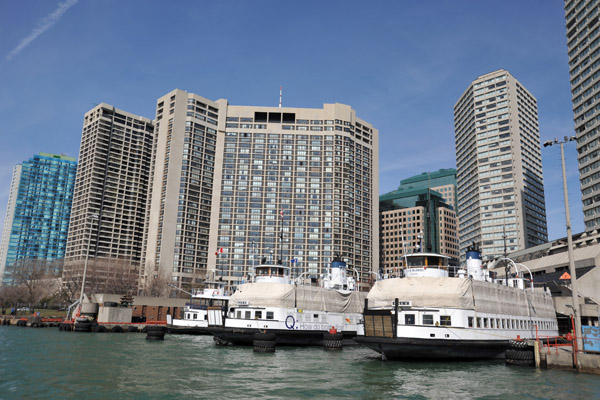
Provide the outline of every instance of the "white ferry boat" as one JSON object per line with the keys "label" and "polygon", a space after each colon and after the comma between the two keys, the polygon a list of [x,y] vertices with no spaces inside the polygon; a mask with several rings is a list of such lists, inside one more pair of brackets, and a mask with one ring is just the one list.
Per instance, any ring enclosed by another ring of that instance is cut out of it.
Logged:
{"label": "white ferry boat", "polygon": [[541,336],[558,336],[558,329],[555,312],[551,296],[540,288],[526,287],[523,277],[499,279],[482,266],[481,255],[477,248],[471,247],[467,253],[467,270],[462,269],[449,274],[448,258],[439,254],[419,253],[406,256],[406,264],[396,275],[392,274],[376,283],[368,294],[364,312],[364,335],[357,336],[356,341],[382,354],[384,358],[391,360],[406,359],[480,359],[503,358],[511,339],[532,339]]}
{"label": "white ferry boat", "polygon": [[292,282],[290,266],[264,264],[256,267],[253,282],[240,285],[229,301],[229,309],[222,328],[211,327],[210,331],[219,341],[242,345],[252,345],[254,333],[275,333],[277,345],[323,345],[323,336],[333,328],[344,337],[346,344],[362,330],[362,311],[366,293],[359,292],[354,278],[348,276],[346,263],[336,259],[332,263],[326,275],[322,277],[320,286],[301,285],[298,279]]}
{"label": "white ferry boat", "polygon": [[228,302],[230,296],[225,292],[225,283],[221,281],[205,281],[203,289],[193,289],[191,293],[191,297],[184,310],[182,319],[174,319],[168,325],[168,333],[181,334],[208,335],[209,319],[211,324],[222,325]]}

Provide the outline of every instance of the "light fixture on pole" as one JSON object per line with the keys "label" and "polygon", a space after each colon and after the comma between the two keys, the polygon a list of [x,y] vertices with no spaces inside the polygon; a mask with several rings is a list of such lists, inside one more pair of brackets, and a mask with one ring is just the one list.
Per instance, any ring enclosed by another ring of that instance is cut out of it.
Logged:
{"label": "light fixture on pole", "polygon": [[[99,214],[91,214],[86,221],[86,225],[90,221],[90,233],[88,237],[88,245],[86,251],[86,255],[81,285],[81,291],[79,301],[79,309],[82,310],[82,305],[83,299],[87,273],[89,257],[93,224],[93,220],[99,220]],[[80,313],[81,315],[81,310]]]}
{"label": "light fixture on pole", "polygon": [[423,253],[423,243],[422,245],[423,237],[423,230],[419,231],[418,236],[417,236],[419,240],[419,248],[421,253]]}
{"label": "light fixture on pole", "polygon": [[560,144],[562,168],[563,186],[565,207],[566,219],[567,239],[569,267],[569,272],[571,276],[571,286],[574,318],[575,326],[575,335],[577,339],[577,348],[582,350],[581,329],[581,316],[578,296],[576,271],[573,253],[573,246],[570,217],[566,176],[564,149],[564,144],[568,142],[577,140],[575,136],[564,136],[564,140],[559,142],[558,139],[548,140],[542,144],[545,147]]}

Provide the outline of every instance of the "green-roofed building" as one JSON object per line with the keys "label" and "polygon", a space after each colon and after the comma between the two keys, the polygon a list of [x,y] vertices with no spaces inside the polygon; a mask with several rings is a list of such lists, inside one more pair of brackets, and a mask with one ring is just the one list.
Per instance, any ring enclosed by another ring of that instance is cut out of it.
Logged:
{"label": "green-roofed building", "polygon": [[401,255],[405,253],[424,252],[432,252],[447,255],[458,261],[459,253],[456,214],[456,169],[442,169],[434,172],[427,172],[402,180],[398,189],[380,196],[380,228],[382,269],[401,267],[402,263]]}

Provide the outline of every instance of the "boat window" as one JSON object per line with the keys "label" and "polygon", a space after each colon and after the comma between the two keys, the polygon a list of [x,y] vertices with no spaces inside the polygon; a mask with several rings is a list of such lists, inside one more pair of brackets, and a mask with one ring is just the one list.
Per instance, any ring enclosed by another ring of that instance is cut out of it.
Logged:
{"label": "boat window", "polygon": [[468,327],[473,327],[473,317],[468,317]]}
{"label": "boat window", "polygon": [[191,319],[191,317],[190,313],[187,313],[185,318],[187,319]]}
{"label": "boat window", "polygon": [[274,313],[271,311],[267,311],[266,314],[266,319],[272,319],[270,320],[274,319]]}
{"label": "boat window", "polygon": [[488,318],[484,318],[483,321],[484,322],[483,326],[484,328],[488,328]]}
{"label": "boat window", "polygon": [[251,317],[251,311],[245,311],[245,319],[250,319]]}
{"label": "boat window", "polygon": [[242,312],[238,310],[236,314],[236,318],[240,319],[242,318],[241,313]]}
{"label": "boat window", "polygon": [[205,314],[203,319],[206,320],[207,320],[207,314]]}
{"label": "boat window", "polygon": [[423,324],[426,325],[433,325],[433,315],[430,315],[426,314],[424,315],[423,316]]}
{"label": "boat window", "polygon": [[193,317],[194,320],[197,319],[197,314],[195,313],[194,312]]}
{"label": "boat window", "polygon": [[480,317],[476,320],[478,320],[478,327],[481,328],[483,327],[482,318]]}
{"label": "boat window", "polygon": [[451,326],[451,316],[440,316],[440,325],[443,326]]}
{"label": "boat window", "polygon": [[255,318],[257,319],[261,319],[262,317],[262,311],[256,311],[255,314]]}
{"label": "boat window", "polygon": [[413,314],[406,314],[405,317],[405,324],[408,325],[414,325],[415,323],[415,315]]}
{"label": "boat window", "polygon": [[496,325],[494,326],[498,329],[501,328],[501,320],[497,318],[496,321]]}

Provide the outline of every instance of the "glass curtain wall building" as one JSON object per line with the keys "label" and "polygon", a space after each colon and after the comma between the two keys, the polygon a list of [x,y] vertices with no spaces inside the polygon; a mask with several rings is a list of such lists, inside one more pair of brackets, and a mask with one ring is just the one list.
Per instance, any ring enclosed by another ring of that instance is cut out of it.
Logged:
{"label": "glass curtain wall building", "polygon": [[507,70],[499,70],[479,77],[471,83],[454,106],[455,136],[457,168],[457,182],[458,214],[461,260],[466,253],[466,247],[474,243],[481,243],[483,259],[491,259],[501,255],[547,242],[547,229],[538,120],[537,101]]}
{"label": "glass curtain wall building", "polygon": [[589,231],[600,228],[600,135],[598,107],[597,103],[600,98],[598,78],[600,74],[600,42],[599,5],[597,0],[565,0],[565,14],[572,97],[579,168],[579,176],[582,195],[585,230]]}
{"label": "glass curtain wall building", "polygon": [[53,262],[64,258],[68,232],[74,185],[76,177],[77,163],[75,158],[42,152],[14,168],[0,252],[1,269],[4,284],[11,284],[15,282],[15,270],[22,261],[33,260]]}
{"label": "glass curtain wall building", "polygon": [[243,283],[263,259],[292,266],[294,275],[317,278],[337,253],[360,275],[361,282],[366,280],[378,261],[378,204],[372,197],[377,192],[378,132],[370,124],[358,118],[350,106],[339,104],[325,104],[322,109],[232,106],[225,100],[212,101],[194,94],[176,90],[159,99],[156,118],[159,132],[146,266],[149,275],[158,270],[179,286],[198,284],[213,271],[231,286]]}
{"label": "glass curtain wall building", "polygon": [[456,200],[456,169],[443,169],[435,172],[428,172],[402,180],[398,189],[380,196],[380,236],[381,240],[380,257],[384,273],[390,268],[397,268],[403,266],[402,255],[421,251],[438,253],[446,255],[452,258],[454,263],[458,262],[458,235],[455,208]]}

